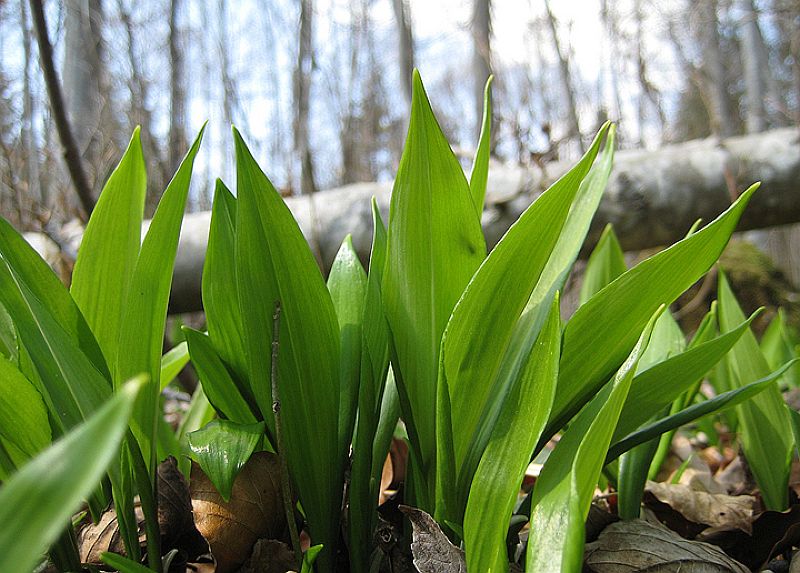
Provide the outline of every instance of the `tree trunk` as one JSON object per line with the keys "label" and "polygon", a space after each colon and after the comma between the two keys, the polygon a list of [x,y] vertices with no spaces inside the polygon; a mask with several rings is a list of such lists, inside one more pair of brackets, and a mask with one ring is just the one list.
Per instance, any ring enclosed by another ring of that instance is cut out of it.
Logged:
{"label": "tree trunk", "polygon": [[741,30],[741,54],[744,76],[746,103],[745,124],[747,133],[756,133],[764,130],[767,124],[764,103],[763,67],[769,64],[762,59],[764,52],[763,46],[758,46],[761,42],[761,36],[758,26],[757,15],[753,7],[752,0],[737,0],[737,6],[742,14],[739,25]]}
{"label": "tree trunk", "polygon": [[414,67],[414,45],[412,28],[410,14],[410,9],[406,0],[392,0],[392,5],[397,26],[398,32],[398,39],[400,82],[403,88],[403,92],[407,103],[410,109],[412,93],[412,74]]}
{"label": "tree trunk", "polygon": [[547,14],[547,19],[554,50],[558,60],[559,80],[565,101],[569,134],[578,144],[582,152],[585,150],[581,136],[574,93],[571,82],[571,75],[569,62],[561,47],[558,35],[556,19],[551,10],[549,0],[545,0],[545,6]]}
{"label": "tree trunk", "polygon": [[[670,244],[684,237],[687,230],[699,216],[707,223],[731,204],[722,168],[732,161],[736,163],[739,189],[759,179],[763,184],[747,208],[739,225],[739,230],[770,227],[800,221],[800,145],[795,128],[786,128],[726,140],[722,149],[716,139],[699,140],[664,147],[655,151],[618,151],[606,194],[595,217],[585,249],[592,247],[606,223],[612,223],[625,250],[637,250]],[[370,200],[375,195],[385,216],[388,209],[391,183],[363,183],[306,196],[287,198],[286,202],[307,237],[318,236],[324,268],[329,267],[345,235],[352,232],[354,246],[365,262],[368,256],[372,234]],[[573,165],[568,162],[547,164],[546,173],[539,168],[507,167],[490,170],[487,192],[487,216],[482,217],[487,241],[492,247],[506,230],[544,189]],[[184,312],[201,309],[200,284],[209,228],[210,212],[187,214],[183,224],[176,262],[171,303],[171,312]]]}
{"label": "tree trunk", "polygon": [[46,192],[39,180],[39,151],[36,142],[34,126],[36,112],[35,107],[35,101],[32,94],[32,75],[31,68],[33,64],[31,32],[29,22],[26,0],[20,0],[20,15],[23,38],[24,67],[23,74],[23,93],[22,142],[25,153],[27,188],[29,200],[35,203],[41,208],[46,209]]}
{"label": "tree trunk", "polygon": [[169,140],[169,172],[174,173],[188,149],[188,142],[186,134],[186,105],[184,60],[181,42],[181,31],[178,21],[178,17],[181,7],[181,0],[169,0],[169,36],[168,40],[170,63],[170,107]]}
{"label": "tree trunk", "polygon": [[314,166],[310,146],[309,129],[311,80],[314,66],[313,55],[313,0],[300,0],[300,32],[294,83],[295,118],[294,123],[294,145],[301,162],[300,171],[300,189],[302,194],[311,194],[317,191],[314,175]]}
{"label": "tree trunk", "polygon": [[491,36],[492,32],[491,9],[491,0],[473,0],[473,8],[471,20],[471,29],[473,42],[472,73],[474,84],[473,91],[475,116],[475,133],[477,138],[481,131],[484,102],[484,94],[486,81],[492,72]]}
{"label": "tree trunk", "polygon": [[720,48],[717,13],[717,0],[701,0],[697,5],[699,23],[697,22],[701,53],[703,54],[704,85],[711,118],[712,132],[719,137],[724,138],[734,133],[736,123],[732,112],[727,85],[724,62]]}

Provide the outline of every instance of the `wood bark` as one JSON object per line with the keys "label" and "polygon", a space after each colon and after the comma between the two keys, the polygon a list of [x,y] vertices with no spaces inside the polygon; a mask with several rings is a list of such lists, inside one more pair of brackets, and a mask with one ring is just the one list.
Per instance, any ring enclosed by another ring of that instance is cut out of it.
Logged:
{"label": "wood bark", "polygon": [[313,12],[314,8],[312,0],[300,0],[299,42],[294,80],[294,101],[295,105],[294,130],[294,142],[295,150],[301,161],[300,172],[300,190],[302,194],[311,194],[317,191],[314,174],[314,168],[310,145],[309,123],[311,110],[310,105],[311,78],[314,65],[313,56]]}
{"label": "wood bark", "polygon": [[765,95],[762,68],[769,64],[761,58],[765,53],[758,24],[757,16],[753,6],[752,0],[738,0],[737,5],[742,14],[740,22],[741,36],[741,54],[744,76],[746,106],[745,107],[745,124],[747,133],[755,133],[765,130],[767,123],[764,102]]}
{"label": "wood bark", "polygon": [[398,38],[400,82],[402,86],[405,99],[410,109],[412,94],[412,75],[414,67],[414,44],[410,13],[410,9],[406,0],[391,0],[398,32]]}
{"label": "wood bark", "polygon": [[[593,223],[584,249],[591,249],[606,223],[612,223],[625,250],[636,250],[667,245],[681,239],[697,217],[708,223],[731,204],[723,168],[734,164],[739,191],[759,179],[763,185],[751,201],[739,225],[739,230],[766,228],[800,221],[800,139],[795,128],[785,128],[752,135],[729,138],[721,144],[714,138],[667,146],[655,151],[621,151],[617,153],[609,186]],[[324,269],[328,269],[344,237],[351,232],[356,250],[366,263],[372,232],[370,198],[375,195],[386,219],[391,191],[391,183],[360,183],[307,196],[289,197],[286,202],[307,237],[318,236]],[[490,170],[485,211],[482,220],[488,246],[492,247],[509,227],[542,191],[571,167],[571,162],[545,164],[545,169],[493,165]],[[171,312],[185,312],[201,309],[200,283],[211,213],[201,212],[185,216],[177,257],[171,299]]]}
{"label": "wood bark", "polygon": [[63,94],[60,83],[55,70],[52,46],[49,39],[43,6],[41,0],[30,0],[33,21],[36,32],[40,61],[50,101],[50,108],[63,149],[64,160],[87,220],[94,206],[95,202],[81,156],[80,150],[68,118]]}
{"label": "wood bark", "polygon": [[181,44],[181,32],[178,20],[182,0],[170,0],[169,7],[169,36],[168,40],[170,64],[170,114],[169,137],[169,172],[174,173],[188,149],[188,142],[186,134],[186,105],[184,60]]}
{"label": "wood bark", "polygon": [[698,16],[698,34],[703,57],[703,82],[705,94],[710,113],[713,133],[721,137],[727,137],[735,132],[735,123],[728,92],[724,63],[720,45],[719,37],[717,11],[717,0],[702,0],[697,4]]}
{"label": "wood bark", "polygon": [[491,41],[492,28],[491,13],[491,0],[473,0],[473,8],[471,22],[471,28],[473,43],[472,70],[474,107],[475,113],[475,136],[478,137],[481,131],[484,102],[484,91],[488,77],[492,74]]}

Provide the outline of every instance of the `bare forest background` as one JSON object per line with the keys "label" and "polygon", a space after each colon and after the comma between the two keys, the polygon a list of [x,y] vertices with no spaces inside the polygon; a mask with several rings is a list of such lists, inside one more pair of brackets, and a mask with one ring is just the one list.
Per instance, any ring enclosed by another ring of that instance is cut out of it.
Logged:
{"label": "bare forest background", "polygon": [[[148,0],[0,0],[0,213],[21,230],[42,232],[62,244],[65,224],[84,219],[136,126],[140,124],[148,169],[149,214],[202,122],[210,123],[194,176],[190,210],[209,210],[216,176],[236,186],[229,124],[239,127],[274,184],[287,196],[309,194],[358,182],[391,182],[402,151],[410,101],[412,68],[419,67],[444,132],[468,168],[477,141],[486,77],[495,75],[492,152],[496,165],[530,167],[576,159],[605,119],[618,122],[620,149],[650,149],[706,137],[715,140],[800,126],[800,0],[583,0],[579,2],[548,0]],[[797,285],[800,280],[797,249],[800,234],[795,227],[752,236],[772,253]],[[752,181],[733,181],[731,194]],[[793,199],[800,203],[800,183]]]}

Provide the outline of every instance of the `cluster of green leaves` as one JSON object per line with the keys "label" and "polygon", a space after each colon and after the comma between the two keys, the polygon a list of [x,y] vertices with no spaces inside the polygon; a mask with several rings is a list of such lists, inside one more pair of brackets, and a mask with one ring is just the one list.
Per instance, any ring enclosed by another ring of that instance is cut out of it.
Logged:
{"label": "cluster of green leaves", "polygon": [[[349,237],[344,240],[326,283],[295,219],[235,129],[236,196],[217,181],[202,286],[207,332],[184,328],[186,343],[161,356],[170,280],[191,169],[199,138],[166,191],[143,243],[140,238],[145,182],[138,132],[103,192],[87,228],[69,293],[8,223],[0,222],[0,466],[2,507],[23,507],[21,494],[51,457],[78,450],[79,436],[96,435],[101,420],[113,415],[115,422],[96,450],[102,453],[88,469],[65,464],[63,480],[41,480],[58,502],[51,516],[59,525],[85,495],[94,518],[113,500],[131,561],[109,555],[108,562],[124,571],[141,571],[132,496],[140,494],[149,526],[149,568],[160,568],[152,490],[156,462],[168,454],[195,459],[227,500],[237,474],[253,453],[265,448],[281,455],[315,546],[306,556],[303,569],[333,570],[336,550],[348,551],[352,571],[371,571],[381,553],[371,550],[381,469],[398,418],[404,422],[411,450],[404,501],[431,512],[454,541],[463,542],[470,571],[508,571],[511,533],[530,521],[531,530],[524,559],[528,570],[577,571],[582,558],[584,523],[601,471],[618,485],[622,517],[637,516],[646,477],[658,467],[676,427],[734,405],[745,451],[769,508],[784,508],[793,432],[800,424],[783,405],[775,380],[789,376],[794,349],[779,321],[759,348],[723,277],[719,299],[689,343],[667,307],[716,263],[756,187],[747,190],[730,208],[701,230],[694,226],[683,240],[629,269],[612,229],[606,229],[589,260],[578,310],[564,323],[559,299],[608,181],[614,154],[614,127],[604,125],[581,161],[537,198],[488,254],[480,223],[487,183],[491,121],[490,84],[477,154],[468,180],[441,130],[416,72],[408,136],[393,190],[387,227],[373,200],[373,239],[368,269],[363,269]],[[178,435],[165,426],[159,410],[159,392],[190,357],[202,381]],[[0,568],[22,572],[49,543],[51,559],[64,571],[75,567],[74,541],[60,525],[38,539],[23,568]],[[562,436],[547,459],[532,494],[518,504],[519,487],[530,460],[558,433]],[[719,395],[707,401],[698,395],[699,382],[713,368]],[[339,546],[343,502],[349,508],[344,548]],[[138,392],[124,381],[143,372]],[[0,556],[11,541],[0,535]]]}

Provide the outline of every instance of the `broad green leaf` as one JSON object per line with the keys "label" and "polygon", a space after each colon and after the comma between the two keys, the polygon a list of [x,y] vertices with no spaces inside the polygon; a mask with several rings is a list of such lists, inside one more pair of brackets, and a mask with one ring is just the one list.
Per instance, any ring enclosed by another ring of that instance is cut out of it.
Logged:
{"label": "broad green leaf", "polygon": [[161,357],[160,372],[160,386],[162,390],[173,381],[189,361],[188,344],[184,341],[177,345]]}
{"label": "broad green leaf", "polygon": [[351,235],[346,236],[333,262],[327,283],[338,321],[341,345],[340,364],[339,447],[346,457],[351,443],[355,421],[358,395],[362,347],[362,325],[367,287],[367,275],[363,268],[353,247]]}
{"label": "broad green leaf", "polygon": [[202,385],[198,385],[191,399],[188,411],[185,412],[175,436],[181,448],[182,455],[177,458],[179,470],[187,477],[190,475],[190,463],[188,443],[186,436],[189,433],[201,428],[214,419],[215,411],[205,394]]}
{"label": "broad green leaf", "polygon": [[0,487],[0,522],[8,525],[0,529],[0,570],[6,573],[29,573],[50,544],[56,540],[83,499],[93,491],[118,451],[119,445],[126,430],[134,401],[144,382],[140,379],[122,387],[119,392],[84,423],[75,428],[23,467]]}
{"label": "broad green leaf", "polygon": [[418,491],[418,503],[424,508],[432,493],[431,487],[435,469],[436,445],[435,441],[437,378],[441,337],[452,311],[468,282],[487,253],[477,212],[466,178],[433,113],[418,72],[414,71],[410,122],[407,138],[392,192],[388,230],[387,258],[382,291],[384,308],[392,334],[394,372],[403,407],[403,414],[418,462],[416,468],[427,482],[428,491]]}
{"label": "broad green leaf", "polygon": [[660,304],[670,304],[687,288],[699,279],[717,259],[734,231],[742,212],[758,186],[754,184],[740,196],[732,206],[707,226],[663,251],[642,262],[619,277],[580,307],[566,325],[563,340],[564,345],[559,373],[559,386],[546,436],[553,434],[567,422],[613,374],[633,346],[639,333],[648,319]]}
{"label": "broad green leaf", "polygon": [[609,448],[606,463],[610,463],[625,452],[652,438],[694,421],[709,414],[743,403],[769,387],[783,373],[797,362],[791,360],[766,377],[708,399],[642,427],[616,442]]}
{"label": "broad green leaf", "polygon": [[50,444],[51,436],[47,410],[41,396],[30,381],[25,377],[13,363],[4,357],[0,357],[0,436],[6,445],[13,444],[22,456],[14,460],[14,465],[19,466],[21,462],[33,456]]}
{"label": "broad green leaf", "polygon": [[385,264],[386,232],[376,201],[372,198],[373,235],[362,322],[363,347],[360,359],[360,379],[358,391],[358,411],[356,429],[353,439],[353,457],[349,490],[349,549],[351,569],[357,573],[367,570],[371,544],[371,537],[377,523],[377,488],[371,469],[375,463],[373,448],[378,446],[379,438],[376,434],[380,414],[381,400],[387,375],[389,356],[389,335],[381,300],[381,281]]}
{"label": "broad green leaf", "polygon": [[[561,248],[558,242],[572,203],[596,156],[608,127],[598,134],[589,151],[578,164],[532,204],[499,242],[473,277],[454,310],[442,342],[441,370],[439,384],[445,385],[447,394],[437,406],[439,443],[440,489],[437,493],[440,502],[451,506],[447,518],[455,523],[461,521],[471,478],[512,381],[518,376],[540,327],[529,322],[542,307],[548,310],[551,302],[547,295],[563,274],[562,263],[577,255],[580,239],[575,246],[569,241]],[[554,248],[559,255],[554,266],[547,266]],[[449,428],[445,415],[458,422],[458,428]],[[527,306],[534,293],[539,305]],[[452,488],[453,478],[458,480],[458,488]],[[449,495],[456,496],[450,503],[444,499]],[[436,518],[444,517],[439,507]],[[450,468],[456,473],[452,476],[447,475]],[[592,214],[587,212],[586,226]]]}
{"label": "broad green leaf", "polygon": [[[64,328],[68,335],[87,357],[98,371],[110,381],[111,377],[100,347],[80,311],[65,287],[49,266],[16,230],[4,219],[0,216],[0,255],[14,271],[18,281],[25,283],[30,291],[48,310],[59,324]],[[6,306],[6,310],[15,322],[18,320],[12,308]]]}
{"label": "broad green leaf", "polygon": [[270,340],[272,340],[274,302],[281,301],[278,371],[283,435],[285,439],[285,456],[309,524],[312,540],[326,546],[321,558],[325,564],[332,559],[339,533],[338,523],[342,497],[341,452],[338,445],[339,387],[339,364],[340,346],[338,324],[331,298],[309,247],[290,211],[250,153],[238,132],[234,130],[237,164],[236,280],[238,288],[250,382],[257,402],[271,433],[275,430],[272,409]]}
{"label": "broad green leaf", "polygon": [[235,242],[237,201],[221,180],[217,180],[214,198],[208,242],[202,280],[202,296],[209,335],[222,360],[232,371],[239,384],[245,388],[246,396],[253,398],[247,382],[247,368],[242,329],[242,322],[236,280]]}
{"label": "broad green leaf", "polygon": [[655,325],[647,349],[641,358],[639,365],[639,370],[644,371],[672,357],[680,354],[686,349],[686,339],[680,327],[669,311],[662,313]]}
{"label": "broad green leaf", "polygon": [[316,560],[323,548],[323,545],[314,545],[307,550],[303,555],[303,560],[301,568],[301,573],[313,573],[313,566]]}
{"label": "broad green leaf", "polygon": [[479,220],[483,210],[487,184],[491,146],[492,100],[491,87],[494,77],[490,75],[487,80],[484,92],[484,108],[478,145],[472,167],[469,184],[471,194]]}
{"label": "broad green leaf", "polygon": [[204,126],[162,196],[142,244],[130,282],[123,310],[123,318],[119,335],[119,351],[115,371],[114,384],[141,373],[148,373],[148,382],[135,407],[132,419],[132,429],[140,443],[145,460],[149,460],[148,466],[155,467],[156,451],[151,446],[157,431],[158,398],[160,390],[160,364],[169,296],[178,241],[195,158],[200,146],[204,131]]}
{"label": "broad green leaf", "polygon": [[229,501],[234,481],[239,472],[255,450],[263,436],[265,427],[263,422],[245,425],[223,420],[214,420],[204,427],[187,435],[192,459],[199,464],[203,471],[209,478],[225,501]]}
{"label": "broad green leaf", "polygon": [[0,303],[0,355],[4,356],[16,364],[19,359],[19,351],[16,332],[13,321],[4,306]]}
{"label": "broad green leaf", "polygon": [[[783,399],[778,388],[775,384],[749,401],[737,406],[737,413],[740,426],[740,438],[744,455],[760,489],[766,507],[771,510],[782,511],[788,506],[788,481],[793,443],[790,421],[787,417]],[[750,381],[768,376],[771,370],[759,347],[754,335],[749,329],[739,340],[725,360],[729,366],[732,381],[738,388]],[[728,329],[745,319],[724,274],[720,270],[718,292],[718,316],[720,329]]]}
{"label": "broad green leaf", "polygon": [[133,272],[139,255],[144,207],[146,194],[146,172],[140,137],[140,131],[137,126],[124,155],[104,186],[84,232],[73,272],[70,293],[83,314],[104,354],[107,364],[111,365],[116,363],[120,339],[120,331]]}
{"label": "broad green leaf", "polygon": [[613,438],[619,439],[644,424],[652,417],[658,414],[701,378],[730,351],[746,331],[757,315],[755,312],[752,316],[724,334],[691,347],[685,351],[637,373],[634,379],[618,425]]}
{"label": "broad green leaf", "polygon": [[39,376],[34,382],[40,384],[37,388],[50,412],[59,434],[75,426],[84,420],[110,397],[111,389],[108,380],[98,371],[57,319],[14,270],[0,258],[0,300],[14,318],[20,337],[31,357]]}
{"label": "broad green leaf", "polygon": [[580,291],[580,305],[584,303],[627,270],[624,254],[611,224],[607,224],[603,231],[587,262]]}
{"label": "broad green leaf", "polygon": [[529,356],[524,369],[508,397],[473,478],[465,511],[464,529],[467,566],[472,571],[501,572],[509,570],[506,543],[508,525],[531,454],[547,421],[557,381],[561,330],[559,300],[558,294],[554,299],[548,318]]}
{"label": "broad green leaf", "polygon": [[243,424],[254,423],[258,421],[256,417],[223,363],[219,357],[208,336],[198,331],[184,326],[182,330],[186,338],[191,359],[200,379],[204,392],[211,404],[227,419]]}
{"label": "broad green leaf", "polygon": [[655,322],[664,308],[663,304],[649,320],[629,355],[609,384],[605,385],[573,421],[545,463],[533,491],[531,527],[527,550],[526,569],[530,571],[558,571],[566,573],[580,570],[583,559],[585,523],[596,483],[603,465],[607,449],[631,384],[637,364],[646,348]]}

